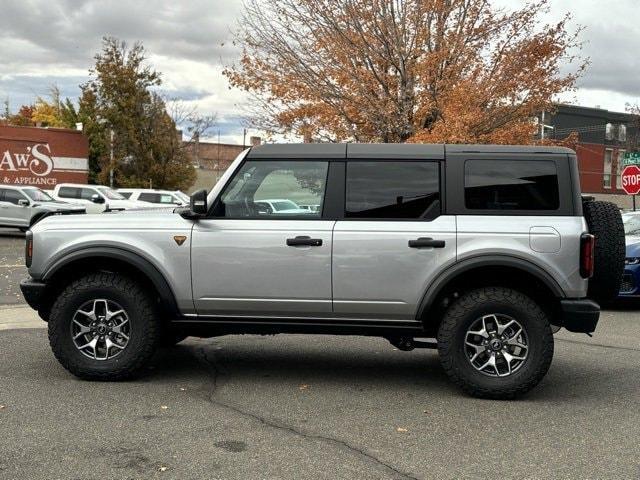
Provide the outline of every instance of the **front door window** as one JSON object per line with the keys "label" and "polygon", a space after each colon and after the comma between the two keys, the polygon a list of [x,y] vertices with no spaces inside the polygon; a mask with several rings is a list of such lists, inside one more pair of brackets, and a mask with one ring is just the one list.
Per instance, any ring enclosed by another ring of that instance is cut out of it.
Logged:
{"label": "front door window", "polygon": [[227,186],[214,210],[214,216],[230,218],[293,218],[316,219],[321,217],[329,162],[315,161],[246,161]]}

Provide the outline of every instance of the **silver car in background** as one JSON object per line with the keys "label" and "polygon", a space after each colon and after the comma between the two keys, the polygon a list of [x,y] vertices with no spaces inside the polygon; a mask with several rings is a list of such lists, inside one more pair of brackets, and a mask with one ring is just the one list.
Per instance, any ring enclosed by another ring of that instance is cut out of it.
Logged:
{"label": "silver car in background", "polygon": [[48,214],[52,213],[85,213],[86,209],[83,207],[56,200],[42,190],[36,187],[27,186],[0,185],[0,227],[15,227],[25,232],[29,227]]}

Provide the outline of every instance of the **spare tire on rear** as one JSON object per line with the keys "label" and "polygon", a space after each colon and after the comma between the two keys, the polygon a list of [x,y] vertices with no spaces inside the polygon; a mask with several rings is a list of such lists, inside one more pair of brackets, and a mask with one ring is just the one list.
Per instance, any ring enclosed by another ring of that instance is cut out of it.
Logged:
{"label": "spare tire on rear", "polygon": [[589,280],[588,296],[600,303],[606,303],[616,298],[619,292],[624,268],[625,252],[625,237],[623,224],[619,208],[614,203],[601,201],[584,201],[583,206],[583,213],[588,225],[589,232],[595,236],[594,269],[593,277]]}

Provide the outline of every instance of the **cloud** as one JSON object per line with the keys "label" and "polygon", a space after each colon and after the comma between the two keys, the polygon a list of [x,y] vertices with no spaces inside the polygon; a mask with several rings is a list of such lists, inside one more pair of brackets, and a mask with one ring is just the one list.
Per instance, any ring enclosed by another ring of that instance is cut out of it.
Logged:
{"label": "cloud", "polygon": [[[100,49],[102,36],[111,35],[130,43],[142,41],[149,55],[149,62],[162,74],[163,84],[161,90],[169,98],[177,97],[197,107],[202,114],[218,114],[222,137],[242,142],[241,106],[248,99],[243,92],[229,89],[221,70],[239,57],[239,50],[231,41],[231,33],[242,11],[242,0],[191,0],[184,2],[172,0],[24,0],[3,2],[0,22],[0,101],[8,97],[13,107],[32,102],[37,95],[46,95],[52,82],[60,87],[64,96],[75,98],[79,93],[78,85],[86,81],[94,56]],[[626,97],[631,102],[640,100],[640,56],[640,30],[634,27],[639,0],[619,0],[603,4],[601,0],[580,0],[578,9],[575,0],[553,0],[550,13],[544,19],[554,23],[570,10],[573,14],[572,27],[583,25],[584,55],[591,57],[591,65],[578,84],[577,100],[612,109],[620,109]],[[522,5],[526,0],[493,0],[498,4],[512,9]]]}

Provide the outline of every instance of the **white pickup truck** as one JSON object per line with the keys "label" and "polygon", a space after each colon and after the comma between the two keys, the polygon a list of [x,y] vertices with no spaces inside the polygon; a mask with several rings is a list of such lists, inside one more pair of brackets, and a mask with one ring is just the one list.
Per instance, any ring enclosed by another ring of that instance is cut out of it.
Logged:
{"label": "white pickup truck", "polygon": [[128,200],[116,191],[107,186],[80,184],[62,183],[56,185],[54,189],[49,192],[51,196],[58,200],[85,206],[87,213],[100,213],[105,211],[118,210],[125,210],[151,207],[149,203]]}

